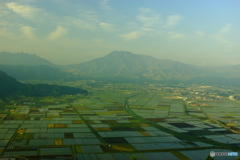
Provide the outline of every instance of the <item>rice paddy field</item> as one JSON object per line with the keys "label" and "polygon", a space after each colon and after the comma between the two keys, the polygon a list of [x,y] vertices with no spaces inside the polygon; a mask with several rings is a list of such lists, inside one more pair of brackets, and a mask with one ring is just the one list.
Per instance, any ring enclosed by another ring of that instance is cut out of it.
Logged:
{"label": "rice paddy field", "polygon": [[[226,116],[231,116],[234,122],[227,122],[237,126],[238,115],[235,110],[238,106],[233,104],[229,106],[231,112],[227,113],[219,109],[218,112],[214,112],[214,107],[202,109],[207,113],[207,115],[202,112],[200,116],[187,111],[202,111],[195,107],[184,107],[184,101],[169,94],[162,94],[155,92],[137,93],[136,91],[116,90],[106,90],[108,89],[96,90],[93,89],[90,96],[85,97],[75,96],[50,97],[36,98],[27,98],[0,105],[0,154],[3,156],[31,156],[64,155],[75,155],[75,158],[80,159],[114,160],[117,159],[122,160],[126,159],[149,160],[164,159],[168,160],[177,159],[206,159],[211,151],[232,151],[228,148],[219,149],[216,144],[229,145],[227,146],[240,144],[239,134],[231,132],[220,125],[209,120],[208,116],[218,119],[224,122]],[[238,157],[224,157],[226,159],[235,159]],[[215,157],[215,159],[222,159],[223,157]],[[221,105],[216,104],[216,107]]]}
{"label": "rice paddy field", "polygon": [[229,127],[233,127],[237,130],[240,131],[240,104],[237,102],[228,102],[225,101],[221,102],[205,102],[210,105],[208,106],[210,107],[205,107],[203,108],[204,112],[206,112],[208,116],[223,122]]}

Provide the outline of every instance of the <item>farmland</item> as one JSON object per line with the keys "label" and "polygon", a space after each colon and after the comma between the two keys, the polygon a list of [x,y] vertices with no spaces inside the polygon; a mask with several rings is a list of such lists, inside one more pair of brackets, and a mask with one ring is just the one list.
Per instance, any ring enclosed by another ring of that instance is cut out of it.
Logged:
{"label": "farmland", "polygon": [[[222,152],[239,151],[240,138],[239,133],[240,110],[238,101],[230,101],[225,99],[216,101],[210,100],[200,100],[189,103],[192,99],[190,98],[186,99],[178,93],[174,93],[167,90],[150,90],[148,85],[139,86],[128,84],[108,84],[91,87],[82,82],[74,85],[82,84],[91,93],[87,96],[79,95],[67,95],[59,97],[25,97],[21,99],[5,102],[1,101],[0,107],[0,154],[3,156],[22,156],[30,158],[39,156],[60,155],[68,157],[70,159],[75,156],[79,159],[132,159],[133,157],[144,160],[163,159],[206,159],[211,150]],[[237,159],[237,157],[215,157],[215,159]]]}

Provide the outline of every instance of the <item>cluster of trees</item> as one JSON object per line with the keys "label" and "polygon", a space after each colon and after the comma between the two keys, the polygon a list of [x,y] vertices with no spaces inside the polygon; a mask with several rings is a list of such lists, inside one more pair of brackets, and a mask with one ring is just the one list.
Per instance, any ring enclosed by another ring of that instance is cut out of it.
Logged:
{"label": "cluster of trees", "polygon": [[235,94],[234,99],[240,101],[240,95],[236,95]]}

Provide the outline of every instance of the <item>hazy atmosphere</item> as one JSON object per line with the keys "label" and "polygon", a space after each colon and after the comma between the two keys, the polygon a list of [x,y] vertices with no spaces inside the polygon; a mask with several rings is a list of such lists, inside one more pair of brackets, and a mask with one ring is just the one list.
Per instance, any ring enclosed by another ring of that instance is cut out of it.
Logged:
{"label": "hazy atmosphere", "polygon": [[0,52],[4,51],[9,52],[21,52],[35,54],[52,62],[59,65],[72,64],[88,61],[92,59],[104,56],[115,50],[128,51],[138,54],[149,55],[159,59],[169,59],[190,64],[203,65],[212,65],[239,64],[240,60],[240,21],[239,17],[240,13],[239,7],[240,1],[234,0],[214,0],[210,1],[204,0],[196,0],[192,1],[188,0],[177,1],[171,0],[165,1],[127,0],[115,1],[117,0],[90,1],[70,0],[72,1],[54,0],[49,1],[43,0],[19,0],[13,1],[1,0],[0,5]]}
{"label": "hazy atmosphere", "polygon": [[240,0],[234,0],[13,0],[0,0],[0,159],[53,160],[170,160],[240,160],[240,36]]}

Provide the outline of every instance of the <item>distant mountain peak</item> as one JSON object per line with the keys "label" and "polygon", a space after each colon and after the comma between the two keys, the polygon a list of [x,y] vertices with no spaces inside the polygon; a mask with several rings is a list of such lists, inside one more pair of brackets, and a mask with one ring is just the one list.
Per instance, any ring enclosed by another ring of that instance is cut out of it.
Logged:
{"label": "distant mountain peak", "polygon": [[113,51],[106,56],[115,56],[126,55],[124,56],[131,55],[136,55],[131,52],[127,51]]}

